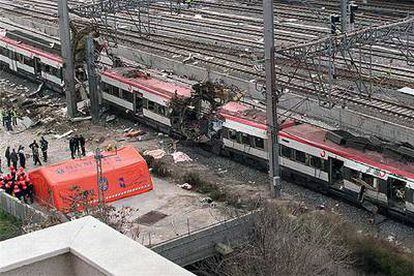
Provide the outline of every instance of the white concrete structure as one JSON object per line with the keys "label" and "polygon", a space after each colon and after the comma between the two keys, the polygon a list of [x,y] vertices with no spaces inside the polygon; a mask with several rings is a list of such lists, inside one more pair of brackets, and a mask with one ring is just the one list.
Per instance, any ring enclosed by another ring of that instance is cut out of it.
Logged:
{"label": "white concrete structure", "polygon": [[133,275],[193,275],[193,274],[111,228],[93,217],[88,216],[77,220],[65,223],[8,240],[0,242],[0,275],[11,275],[120,275],[124,276]]}

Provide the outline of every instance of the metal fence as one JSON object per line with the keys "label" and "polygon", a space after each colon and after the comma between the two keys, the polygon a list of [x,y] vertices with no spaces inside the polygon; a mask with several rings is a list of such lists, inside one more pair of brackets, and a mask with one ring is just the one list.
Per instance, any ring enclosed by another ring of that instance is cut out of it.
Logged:
{"label": "metal fence", "polygon": [[218,223],[175,238],[163,242],[149,247],[152,249],[152,250],[179,265],[184,266],[191,264],[211,256],[218,252],[216,246],[219,244],[224,244],[230,246],[236,246],[246,240],[252,233],[254,229],[254,223],[257,216],[257,212],[252,212],[247,214]]}

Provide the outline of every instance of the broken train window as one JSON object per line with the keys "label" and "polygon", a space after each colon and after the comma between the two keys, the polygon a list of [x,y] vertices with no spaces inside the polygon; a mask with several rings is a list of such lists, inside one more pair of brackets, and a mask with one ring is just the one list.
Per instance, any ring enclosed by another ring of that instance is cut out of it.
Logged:
{"label": "broken train window", "polygon": [[123,99],[129,102],[133,103],[134,99],[134,97],[133,93],[130,92],[126,90],[122,90],[122,99]]}
{"label": "broken train window", "polygon": [[264,139],[259,137],[254,137],[254,146],[255,148],[264,149]]}
{"label": "broken train window", "polygon": [[242,133],[241,134],[241,140],[242,144],[249,146],[251,145],[250,140],[250,136],[248,134]]}
{"label": "broken train window", "polygon": [[295,160],[302,163],[306,163],[306,154],[304,152],[297,150],[295,150]]}
{"label": "broken train window", "polygon": [[229,139],[236,141],[237,139],[237,131],[231,129],[230,128],[228,132],[229,134]]}

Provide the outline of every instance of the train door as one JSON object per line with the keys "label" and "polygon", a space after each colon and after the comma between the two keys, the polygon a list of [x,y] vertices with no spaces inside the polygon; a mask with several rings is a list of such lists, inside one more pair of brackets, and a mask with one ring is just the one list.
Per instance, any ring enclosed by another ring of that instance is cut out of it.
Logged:
{"label": "train door", "polygon": [[143,114],[143,110],[144,104],[143,94],[136,91],[133,92],[134,96],[134,110],[136,115],[140,115],[139,116]]}
{"label": "train door", "polygon": [[329,165],[330,163],[329,169],[329,173],[330,185],[338,184],[339,183],[343,181],[344,177],[344,162],[340,160],[329,157]]}
{"label": "train door", "polygon": [[41,66],[42,67],[40,59],[36,57],[34,57],[34,70],[35,76],[37,79],[41,79],[42,77],[42,70]]}
{"label": "train door", "polygon": [[17,56],[18,54],[14,52],[10,51],[10,69],[13,71],[17,72]]}
{"label": "train door", "polygon": [[406,206],[406,199],[407,185],[406,181],[401,180],[390,176],[389,178],[388,176],[387,186],[387,190],[388,204],[389,208],[400,211],[404,211]]}

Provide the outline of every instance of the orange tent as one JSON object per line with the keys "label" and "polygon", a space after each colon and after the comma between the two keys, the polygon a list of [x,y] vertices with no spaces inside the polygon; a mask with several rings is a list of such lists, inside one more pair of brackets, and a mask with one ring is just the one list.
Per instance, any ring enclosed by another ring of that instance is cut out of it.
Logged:
{"label": "orange tent", "polygon": [[[32,170],[29,175],[33,183],[36,197],[40,203],[55,207],[61,211],[68,211],[70,206],[73,206],[75,202],[75,187],[79,187],[78,191],[87,191],[90,196],[88,198],[89,203],[97,204],[98,200],[97,169],[96,161],[93,155],[85,158],[65,161],[57,164]],[[103,152],[102,167],[104,182],[103,195],[106,202],[111,202],[123,198],[146,192],[153,189],[153,185],[146,162],[135,148],[128,146],[117,150],[117,152]]]}

